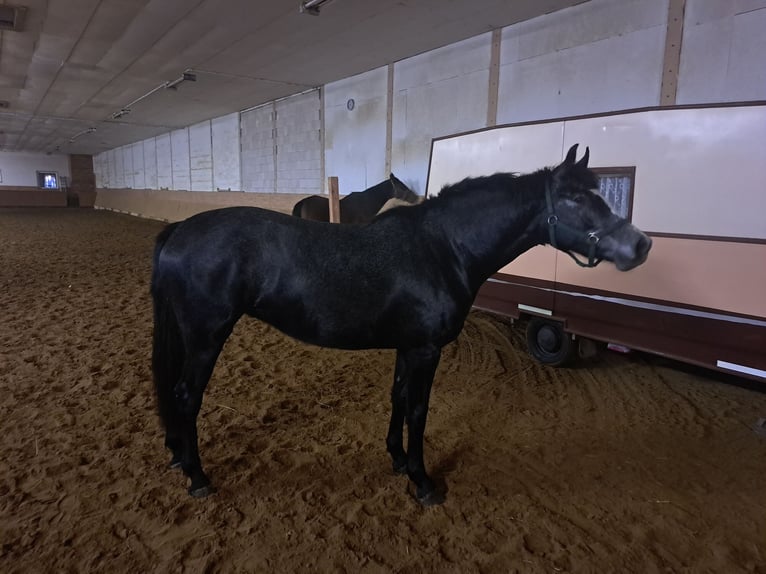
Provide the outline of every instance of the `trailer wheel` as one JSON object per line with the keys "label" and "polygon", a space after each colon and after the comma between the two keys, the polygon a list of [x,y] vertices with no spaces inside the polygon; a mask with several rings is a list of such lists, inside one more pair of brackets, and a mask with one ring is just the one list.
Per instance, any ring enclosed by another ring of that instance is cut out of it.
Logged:
{"label": "trailer wheel", "polygon": [[529,320],[526,331],[528,348],[531,355],[541,363],[552,366],[564,366],[572,360],[576,351],[576,345],[564,330],[561,323],[544,319],[538,317],[534,317]]}

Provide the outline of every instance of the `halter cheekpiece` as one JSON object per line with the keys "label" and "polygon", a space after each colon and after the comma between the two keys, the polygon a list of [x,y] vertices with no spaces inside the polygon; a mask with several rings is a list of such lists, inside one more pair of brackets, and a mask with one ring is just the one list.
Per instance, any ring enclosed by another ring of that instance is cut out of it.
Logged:
{"label": "halter cheekpiece", "polygon": [[[572,250],[564,250],[579,266],[589,268],[597,266],[603,259],[596,257],[596,247],[602,237],[609,235],[626,224],[628,220],[620,218],[615,224],[603,230],[592,230],[586,233],[585,241],[589,245],[588,252],[588,261],[584,262],[580,261]],[[582,234],[583,232],[568,225],[560,222],[553,205],[550,182],[546,180],[546,189],[545,189],[547,209],[547,221],[549,233],[550,243],[553,247],[558,249],[556,234],[557,229],[569,234],[574,237]]]}

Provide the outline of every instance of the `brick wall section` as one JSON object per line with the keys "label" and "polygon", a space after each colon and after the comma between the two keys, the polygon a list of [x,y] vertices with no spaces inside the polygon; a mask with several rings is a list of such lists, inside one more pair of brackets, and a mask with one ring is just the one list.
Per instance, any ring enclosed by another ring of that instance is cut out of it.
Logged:
{"label": "brick wall section", "polygon": [[274,105],[266,105],[241,114],[241,166],[243,190],[250,192],[275,192],[274,148],[273,137],[275,127],[274,118]]}
{"label": "brick wall section", "polygon": [[318,90],[276,102],[276,170],[277,192],[292,193],[320,193],[323,189],[321,178],[321,166],[322,144],[320,134],[320,100]]}
{"label": "brick wall section", "polygon": [[69,204],[75,203],[81,206],[92,207],[95,199],[95,177],[93,159],[92,155],[84,155],[74,154],[69,156],[70,162],[70,175]]}

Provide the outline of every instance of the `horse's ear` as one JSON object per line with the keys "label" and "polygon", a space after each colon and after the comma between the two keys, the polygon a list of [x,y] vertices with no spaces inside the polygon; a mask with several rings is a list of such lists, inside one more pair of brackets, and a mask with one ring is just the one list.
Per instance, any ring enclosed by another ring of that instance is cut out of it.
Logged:
{"label": "horse's ear", "polygon": [[392,173],[390,173],[389,180],[393,187],[394,191],[398,190],[409,191],[408,186],[404,183]]}
{"label": "horse's ear", "polygon": [[589,147],[586,147],[586,149],[585,153],[582,158],[578,161],[576,165],[580,167],[587,168],[588,164],[589,156]]}
{"label": "horse's ear", "polygon": [[576,154],[578,146],[578,144],[573,144],[575,145],[571,146],[567,154],[563,163],[566,164],[570,164],[570,165],[575,163]]}

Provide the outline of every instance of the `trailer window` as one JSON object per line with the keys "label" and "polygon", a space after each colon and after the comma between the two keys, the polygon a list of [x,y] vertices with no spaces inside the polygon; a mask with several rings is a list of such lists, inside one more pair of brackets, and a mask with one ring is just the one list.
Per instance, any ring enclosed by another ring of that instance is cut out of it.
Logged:
{"label": "trailer window", "polygon": [[599,193],[605,200],[615,213],[630,220],[632,213],[633,187],[635,176],[635,167],[620,167],[616,168],[594,168],[593,170],[599,178]]}

